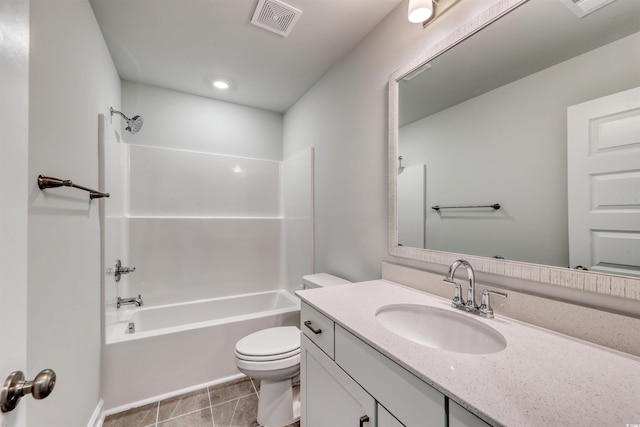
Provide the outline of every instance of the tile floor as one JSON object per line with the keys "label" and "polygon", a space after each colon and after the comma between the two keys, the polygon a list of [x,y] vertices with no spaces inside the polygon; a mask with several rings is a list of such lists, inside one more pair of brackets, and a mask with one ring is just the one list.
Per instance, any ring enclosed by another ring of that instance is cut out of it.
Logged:
{"label": "tile floor", "polygon": [[[259,427],[256,418],[258,404],[259,382],[248,378],[238,380],[210,387],[150,404],[106,417],[102,427]],[[286,427],[300,427],[298,422]]]}

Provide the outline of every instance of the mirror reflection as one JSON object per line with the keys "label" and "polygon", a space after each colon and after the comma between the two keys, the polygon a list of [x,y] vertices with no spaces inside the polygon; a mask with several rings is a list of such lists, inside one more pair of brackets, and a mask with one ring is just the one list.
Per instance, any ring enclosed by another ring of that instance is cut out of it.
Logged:
{"label": "mirror reflection", "polygon": [[559,0],[531,0],[435,59],[399,79],[398,132],[397,219],[398,245],[573,268],[582,267],[597,271],[640,277],[640,105],[640,72],[640,1],[618,0],[580,18]]}

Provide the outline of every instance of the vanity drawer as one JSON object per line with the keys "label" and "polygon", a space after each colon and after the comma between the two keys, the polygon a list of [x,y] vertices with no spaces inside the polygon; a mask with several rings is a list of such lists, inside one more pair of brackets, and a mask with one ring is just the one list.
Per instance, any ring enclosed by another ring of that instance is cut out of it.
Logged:
{"label": "vanity drawer", "polygon": [[335,325],[335,361],[344,370],[395,417],[405,426],[435,426],[440,427],[445,425],[445,398],[443,394],[431,387],[415,376],[338,325]]}
{"label": "vanity drawer", "polygon": [[306,303],[302,303],[301,312],[301,325],[300,327],[304,334],[321,349],[332,359],[334,358],[334,322],[323,314],[313,308]]}

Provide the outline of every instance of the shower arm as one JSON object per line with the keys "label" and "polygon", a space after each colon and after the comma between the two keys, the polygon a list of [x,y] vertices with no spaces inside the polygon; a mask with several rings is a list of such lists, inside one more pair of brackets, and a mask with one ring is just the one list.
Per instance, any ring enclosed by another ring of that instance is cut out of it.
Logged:
{"label": "shower arm", "polygon": [[123,117],[123,118],[128,121],[131,119],[129,118],[121,112],[117,110],[115,110],[111,107],[110,106],[110,112],[112,117],[114,113],[119,115]]}

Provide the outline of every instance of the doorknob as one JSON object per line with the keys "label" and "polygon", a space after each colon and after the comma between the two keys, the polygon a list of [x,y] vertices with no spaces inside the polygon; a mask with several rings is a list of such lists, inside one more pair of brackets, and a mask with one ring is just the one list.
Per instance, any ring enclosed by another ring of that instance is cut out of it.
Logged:
{"label": "doorknob", "polygon": [[56,375],[54,371],[50,369],[45,369],[36,375],[33,381],[25,381],[24,373],[21,371],[15,371],[10,374],[5,381],[0,393],[0,406],[2,412],[8,412],[13,410],[19,402],[20,398],[27,394],[31,394],[36,399],[44,399],[52,392],[56,381]]}

